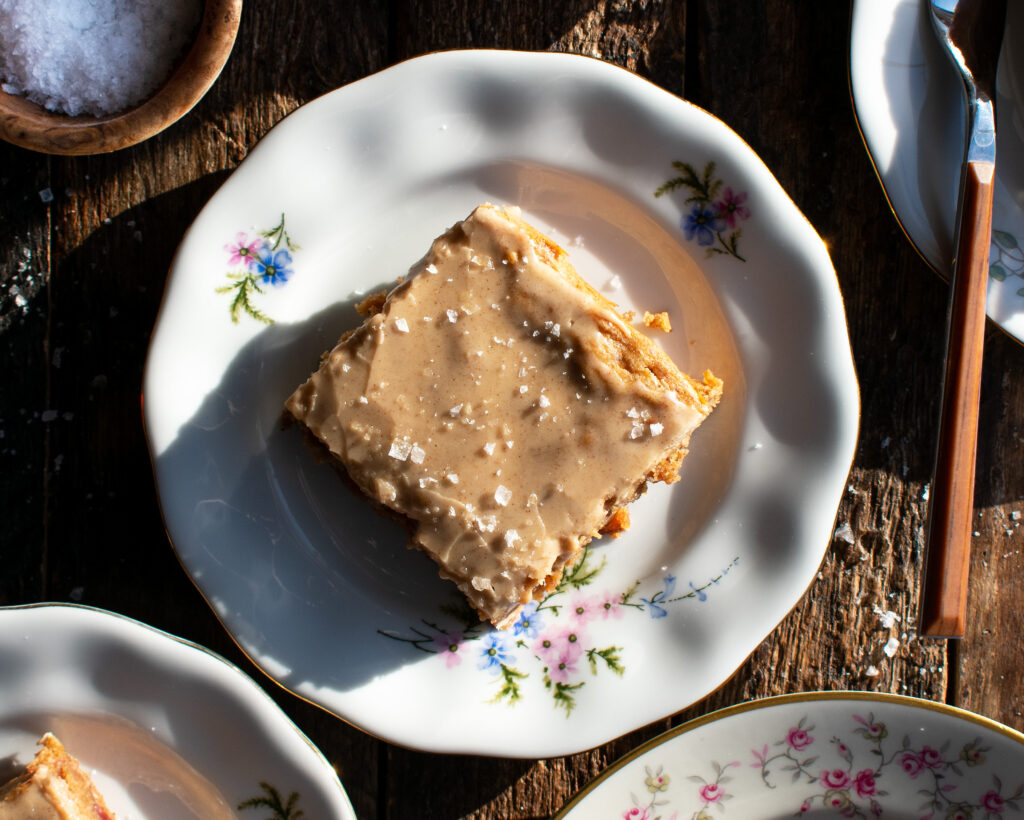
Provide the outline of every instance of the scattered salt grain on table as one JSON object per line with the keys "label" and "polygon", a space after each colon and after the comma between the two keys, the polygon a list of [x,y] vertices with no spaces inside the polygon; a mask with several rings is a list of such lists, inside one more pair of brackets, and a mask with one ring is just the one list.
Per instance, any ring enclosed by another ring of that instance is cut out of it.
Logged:
{"label": "scattered salt grain on table", "polygon": [[202,0],[0,0],[0,87],[7,93],[24,96],[48,109],[72,115],[87,114],[101,116],[122,111],[144,100],[168,77],[175,62],[185,50],[197,28],[201,13]]}

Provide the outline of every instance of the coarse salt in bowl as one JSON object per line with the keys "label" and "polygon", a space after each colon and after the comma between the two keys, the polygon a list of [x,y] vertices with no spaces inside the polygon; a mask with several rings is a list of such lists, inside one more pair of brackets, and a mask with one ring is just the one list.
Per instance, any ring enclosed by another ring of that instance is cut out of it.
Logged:
{"label": "coarse salt in bowl", "polygon": [[48,0],[0,0],[0,138],[26,148],[52,154],[78,155],[104,153],[133,145],[157,134],[189,111],[215,81],[232,49],[239,22],[242,0],[68,0],[54,7]]}

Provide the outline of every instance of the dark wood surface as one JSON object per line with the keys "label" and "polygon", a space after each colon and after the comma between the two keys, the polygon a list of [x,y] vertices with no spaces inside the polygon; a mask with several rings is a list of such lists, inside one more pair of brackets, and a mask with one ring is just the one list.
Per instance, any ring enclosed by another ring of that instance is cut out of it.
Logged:
{"label": "dark wood surface", "polygon": [[[948,285],[925,265],[899,230],[871,167],[852,113],[847,70],[850,9],[846,3],[779,0],[551,0],[392,0],[375,4],[331,0],[252,0],[246,3],[236,47],[221,78],[193,112],[155,139],[111,155],[55,158],[0,143],[0,568],[0,605],[73,600],[120,612],[209,647],[234,661],[265,686],[336,767],[360,818],[527,818],[548,816],[617,757],[674,724],[724,705],[785,692],[844,688],[902,693],[953,703],[1023,730],[1021,686],[1024,585],[1021,552],[1024,503],[1024,348],[990,323],[986,340],[966,639],[958,642],[916,638],[916,625],[928,486],[937,434]],[[831,542],[817,578],[795,609],[719,691],[683,713],[588,752],[561,759],[529,761],[424,754],[379,742],[276,687],[243,657],[182,571],[162,528],[141,424],[140,391],[145,354],[172,253],[194,215],[265,132],[291,110],[320,94],[409,57],[435,50],[465,47],[552,49],[597,56],[628,68],[719,116],[755,149],[828,244],[844,298],[862,397],[860,441]],[[887,629],[874,608],[897,612],[902,620]],[[900,642],[892,658],[882,651],[891,634]]]}

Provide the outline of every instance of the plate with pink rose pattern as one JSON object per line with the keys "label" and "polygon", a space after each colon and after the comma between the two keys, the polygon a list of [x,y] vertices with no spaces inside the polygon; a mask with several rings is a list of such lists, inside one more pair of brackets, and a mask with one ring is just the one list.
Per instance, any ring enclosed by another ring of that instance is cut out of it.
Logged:
{"label": "plate with pink rose pattern", "polygon": [[[418,749],[535,758],[576,753],[681,710],[722,684],[803,596],[827,549],[856,444],[859,397],[838,283],[824,244],[750,147],[716,118],[623,69],[589,58],[562,54],[470,51],[438,53],[409,61],[335,91],[289,115],[263,139],[197,216],[175,258],[148,355],[144,385],[145,423],[166,530],[184,568],[242,650],[279,685],[381,738]],[[580,274],[625,310],[669,313],[671,333],[645,329],[687,373],[711,370],[726,383],[723,401],[694,437],[678,484],[653,486],[631,508],[632,526],[620,539],[595,541],[549,597],[527,607],[512,628],[499,632],[481,624],[425,555],[405,549],[406,533],[349,490],[282,417],[284,402],[341,334],[361,322],[353,306],[407,272],[437,236],[487,201],[521,207],[524,217],[565,247]]]}
{"label": "plate with pink rose pattern", "polygon": [[769,698],[727,708],[688,722],[648,742],[620,760],[577,795],[557,816],[561,820],[616,817],[625,820],[731,820],[770,820],[793,817],[911,820],[1001,820],[1024,817],[1024,735],[991,720],[944,704],[896,695],[859,692],[818,692]]}

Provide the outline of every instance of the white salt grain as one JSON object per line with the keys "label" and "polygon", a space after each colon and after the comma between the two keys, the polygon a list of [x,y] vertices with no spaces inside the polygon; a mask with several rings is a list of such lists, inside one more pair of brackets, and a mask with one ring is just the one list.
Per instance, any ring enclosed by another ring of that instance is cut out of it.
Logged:
{"label": "white salt grain", "polygon": [[60,0],[0,0],[0,86],[8,93],[24,96],[52,111],[100,116],[119,112],[144,100],[168,77],[176,59],[184,52],[198,25],[202,6],[201,0]]}
{"label": "white salt grain", "polygon": [[405,461],[409,458],[413,445],[408,441],[400,439],[395,439],[391,444],[388,455],[396,460]]}
{"label": "white salt grain", "polygon": [[883,610],[876,606],[873,606],[872,611],[879,617],[880,625],[884,628],[892,628],[895,624],[901,620],[900,617],[897,613],[890,610]]}
{"label": "white salt grain", "polygon": [[851,545],[855,543],[855,537],[849,522],[843,522],[840,526],[836,528],[834,535],[835,539],[839,540]]}

